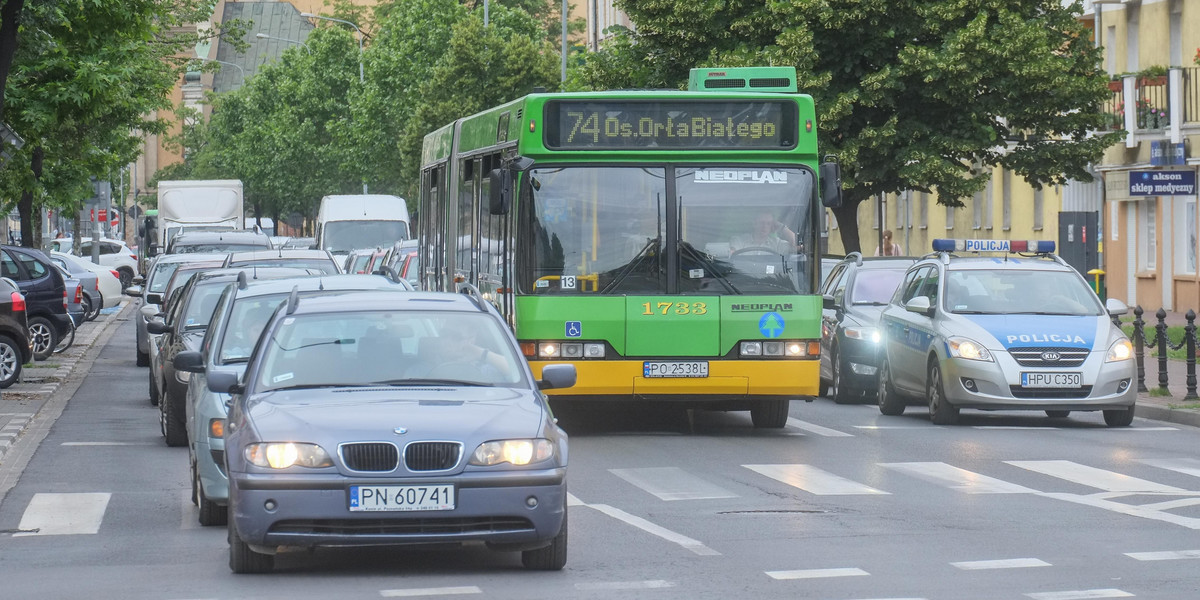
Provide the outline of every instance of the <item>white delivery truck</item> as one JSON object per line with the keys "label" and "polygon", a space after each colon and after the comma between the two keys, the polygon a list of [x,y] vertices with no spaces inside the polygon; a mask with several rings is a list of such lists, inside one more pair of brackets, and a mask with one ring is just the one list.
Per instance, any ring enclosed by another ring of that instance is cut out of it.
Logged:
{"label": "white delivery truck", "polygon": [[331,195],[322,198],[319,209],[316,226],[316,248],[328,250],[335,255],[345,256],[354,249],[391,248],[396,242],[411,238],[409,228],[410,222],[407,204],[404,199],[393,195],[371,194]]}
{"label": "white delivery truck", "polygon": [[172,180],[158,182],[158,208],[156,229],[157,233],[153,242],[159,251],[165,250],[171,237],[185,230],[240,230],[244,228],[243,183],[238,180]]}

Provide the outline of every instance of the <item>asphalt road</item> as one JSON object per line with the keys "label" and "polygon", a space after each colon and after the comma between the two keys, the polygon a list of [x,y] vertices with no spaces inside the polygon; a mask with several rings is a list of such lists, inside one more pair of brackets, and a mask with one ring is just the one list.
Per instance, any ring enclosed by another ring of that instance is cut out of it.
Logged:
{"label": "asphalt road", "polygon": [[165,447],[146,390],[146,369],[134,366],[133,321],[121,321],[78,363],[80,385],[56,418],[30,430],[30,441],[45,435],[32,449],[23,438],[8,453],[23,467],[0,505],[0,598],[370,598],[393,597],[586,598],[1070,599],[1123,597],[1185,599],[1197,596],[1200,516],[1200,428],[1138,418],[1130,428],[1108,429],[1098,413],[1053,420],[1039,414],[964,412],[959,427],[934,427],[919,407],[900,417],[884,417],[872,406],[838,406],[825,399],[792,404],[792,419],[783,431],[755,431],[745,413],[715,413],[629,406],[558,410],[571,438],[570,550],[567,568],[559,573],[526,572],[515,554],[493,553],[482,547],[327,550],[283,556],[270,576],[231,575],[224,528],[200,528],[189,495],[186,449]]}

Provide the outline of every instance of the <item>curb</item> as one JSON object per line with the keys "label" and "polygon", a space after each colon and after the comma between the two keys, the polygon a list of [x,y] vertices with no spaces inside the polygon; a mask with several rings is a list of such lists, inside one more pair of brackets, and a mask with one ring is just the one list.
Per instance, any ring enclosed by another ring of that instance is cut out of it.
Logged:
{"label": "curb", "polygon": [[1200,410],[1185,408],[1172,408],[1155,403],[1142,402],[1140,397],[1134,413],[1138,417],[1196,427],[1200,427]]}

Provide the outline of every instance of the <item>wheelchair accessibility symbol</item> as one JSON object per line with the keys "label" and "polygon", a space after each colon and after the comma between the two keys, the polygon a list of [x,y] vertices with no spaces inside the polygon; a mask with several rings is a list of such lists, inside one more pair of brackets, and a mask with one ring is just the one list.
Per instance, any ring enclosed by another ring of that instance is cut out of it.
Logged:
{"label": "wheelchair accessibility symbol", "polygon": [[582,327],[580,321],[567,321],[565,324],[565,336],[571,338],[579,338],[582,334]]}

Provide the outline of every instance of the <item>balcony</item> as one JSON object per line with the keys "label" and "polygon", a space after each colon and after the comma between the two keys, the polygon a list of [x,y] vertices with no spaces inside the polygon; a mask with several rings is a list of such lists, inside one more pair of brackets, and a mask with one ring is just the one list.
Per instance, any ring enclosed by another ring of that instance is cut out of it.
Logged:
{"label": "balcony", "polygon": [[1111,96],[1102,109],[1109,117],[1109,128],[1113,130],[1127,130],[1126,147],[1135,148],[1140,141],[1165,139],[1175,143],[1181,143],[1184,129],[1200,131],[1200,67],[1175,67],[1168,70],[1168,75],[1156,77],[1144,77],[1129,75],[1110,83]]}

